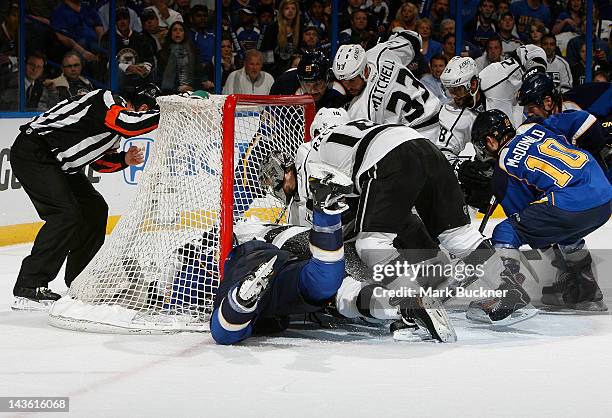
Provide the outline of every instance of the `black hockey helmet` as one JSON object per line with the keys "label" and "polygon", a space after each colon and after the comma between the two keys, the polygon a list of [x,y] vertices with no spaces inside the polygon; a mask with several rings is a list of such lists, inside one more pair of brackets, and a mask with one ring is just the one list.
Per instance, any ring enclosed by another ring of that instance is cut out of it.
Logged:
{"label": "black hockey helmet", "polygon": [[554,102],[557,97],[557,92],[554,83],[546,73],[539,72],[532,74],[524,80],[518,94],[518,98],[520,106],[525,106],[531,104],[541,106],[543,105],[543,99],[548,96],[552,97]]}
{"label": "black hockey helmet", "polygon": [[133,96],[132,103],[137,110],[143,104],[148,105],[149,109],[153,109],[158,107],[156,100],[157,97],[161,96],[161,92],[160,88],[156,85],[152,83],[147,83],[136,87]]}
{"label": "black hockey helmet", "polygon": [[309,51],[304,53],[298,65],[297,70],[298,80],[302,83],[316,82],[322,80],[328,82],[331,64],[329,60],[322,51]]}
{"label": "black hockey helmet", "polygon": [[481,158],[491,154],[486,150],[487,137],[491,136],[497,140],[500,144],[504,144],[504,139],[509,136],[513,138],[516,132],[508,116],[503,112],[497,109],[492,109],[478,114],[473,124],[471,132],[471,141],[476,151]]}

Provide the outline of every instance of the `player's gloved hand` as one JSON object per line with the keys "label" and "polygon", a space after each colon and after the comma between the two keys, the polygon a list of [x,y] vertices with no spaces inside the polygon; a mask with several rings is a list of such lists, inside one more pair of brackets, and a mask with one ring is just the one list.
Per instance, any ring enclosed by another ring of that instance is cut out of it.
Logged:
{"label": "player's gloved hand", "polygon": [[458,178],[465,196],[466,203],[471,206],[478,208],[482,212],[486,211],[492,196],[491,182],[493,172],[491,163],[478,160],[467,160],[459,166],[458,173]]}
{"label": "player's gloved hand", "polygon": [[345,195],[352,193],[353,188],[353,184],[350,178],[338,170],[325,164],[310,162],[308,168],[310,174],[308,179],[309,189],[313,203],[314,208],[317,208],[328,214],[338,214],[343,212],[348,209],[348,205],[342,200]]}

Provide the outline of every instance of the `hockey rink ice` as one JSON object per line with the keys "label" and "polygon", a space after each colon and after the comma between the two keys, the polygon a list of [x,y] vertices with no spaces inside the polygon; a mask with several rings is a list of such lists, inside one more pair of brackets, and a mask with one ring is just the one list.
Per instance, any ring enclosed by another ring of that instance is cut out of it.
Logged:
{"label": "hockey rink ice", "polygon": [[[612,417],[612,317],[609,313],[588,315],[543,313],[514,327],[498,330],[468,322],[461,312],[450,313],[459,338],[456,344],[394,342],[386,329],[358,324],[327,330],[313,325],[301,325],[277,337],[253,338],[238,347],[215,346],[209,334],[186,333],[169,335],[113,335],[91,334],[57,329],[47,325],[46,314],[10,311],[12,288],[22,258],[29,252],[30,244],[0,248],[0,396],[70,396],[70,414],[55,413],[50,416],[99,417],[372,417]],[[612,221],[586,239],[590,249],[612,249]],[[608,306],[612,309],[612,279],[610,271],[599,270],[599,278]],[[63,271],[51,286],[52,290],[63,291]],[[0,416],[49,416],[30,413],[12,414],[0,413]]]}

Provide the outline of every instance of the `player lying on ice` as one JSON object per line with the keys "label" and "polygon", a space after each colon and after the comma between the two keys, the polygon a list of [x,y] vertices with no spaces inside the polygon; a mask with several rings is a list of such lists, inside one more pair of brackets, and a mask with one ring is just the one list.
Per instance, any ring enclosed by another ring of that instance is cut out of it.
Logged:
{"label": "player lying on ice", "polygon": [[[313,203],[313,226],[309,233],[309,244],[312,256],[305,260],[270,243],[257,240],[251,240],[234,248],[225,260],[223,280],[216,293],[210,327],[213,339],[220,344],[235,344],[249,337],[256,331],[266,332],[283,330],[289,325],[281,319],[293,314],[316,312],[333,300],[346,277],[342,231],[341,214],[348,206],[339,199],[352,190],[351,180],[332,168],[319,164],[309,164],[309,189]],[[405,303],[404,315],[428,330],[435,339],[447,342],[456,341],[456,336],[443,308],[433,299],[426,297],[416,297]]]}
{"label": "player lying on ice", "polygon": [[[565,135],[561,135],[540,124],[531,123],[520,126],[516,132],[507,115],[498,110],[489,110],[477,115],[472,131],[472,142],[478,154],[496,160],[493,176],[493,192],[509,218],[495,227],[492,238],[493,245],[503,251],[504,263],[513,271],[516,278],[521,279],[518,248],[526,244],[535,249],[542,249],[557,243],[560,251],[559,272],[553,285],[543,289],[542,303],[582,310],[603,311],[607,309],[592,270],[592,259],[583,238],[606,223],[611,215],[612,188],[601,168],[590,153],[572,144],[566,139],[589,135],[589,127],[594,126],[593,122],[585,118],[582,123],[566,124]],[[472,316],[482,316],[488,307],[483,303],[472,305]],[[566,119],[580,117],[579,111],[565,114]],[[538,202],[545,197],[546,202]]]}

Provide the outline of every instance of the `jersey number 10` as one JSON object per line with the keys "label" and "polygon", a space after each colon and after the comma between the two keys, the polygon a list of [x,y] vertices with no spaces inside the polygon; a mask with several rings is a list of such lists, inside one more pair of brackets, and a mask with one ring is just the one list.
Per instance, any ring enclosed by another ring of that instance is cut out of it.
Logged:
{"label": "jersey number 10", "polygon": [[547,138],[545,141],[537,146],[538,150],[542,156],[551,157],[548,159],[541,158],[531,155],[524,161],[529,170],[542,172],[553,180],[556,185],[561,188],[565,187],[573,177],[565,168],[574,169],[581,169],[589,160],[588,155],[580,151],[566,147],[558,141],[552,138]]}

